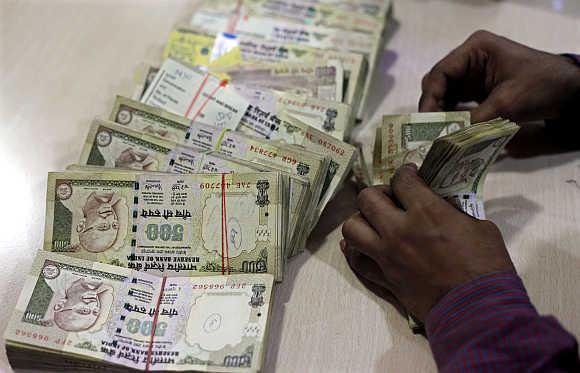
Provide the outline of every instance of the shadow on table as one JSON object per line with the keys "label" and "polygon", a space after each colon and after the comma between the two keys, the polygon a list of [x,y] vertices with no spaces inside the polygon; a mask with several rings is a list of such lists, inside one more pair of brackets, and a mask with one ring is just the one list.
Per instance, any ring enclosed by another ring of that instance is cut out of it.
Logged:
{"label": "shadow on table", "polygon": [[[333,231],[338,227],[356,211],[356,199],[357,191],[355,183],[347,180],[342,188],[326,207],[316,226],[309,236],[306,245],[305,252],[289,259],[285,268],[284,278],[283,283],[277,287],[270,322],[271,326],[268,339],[268,344],[269,348],[264,366],[267,368],[273,368],[278,357],[281,340],[282,327],[284,318],[286,305],[289,301],[295,288],[294,284],[297,276],[306,261],[321,248],[329,235]],[[337,266],[334,262],[327,263],[332,266]]]}
{"label": "shadow on table", "polygon": [[[498,164],[494,167],[494,171],[499,172],[517,172],[524,173],[533,172],[542,169],[572,162],[580,158],[580,130],[575,130],[568,128],[559,131],[555,128],[546,127],[543,123],[530,123],[522,126],[520,130],[507,146],[506,153],[498,157]],[[551,157],[549,162],[536,161],[535,157],[546,156],[557,156],[558,157]]]}
{"label": "shadow on table", "polygon": [[510,156],[514,158],[528,158],[541,155],[549,155],[566,153],[580,150],[580,130],[576,129],[572,127],[559,129],[555,126],[549,127],[539,121],[534,123],[527,123],[522,126],[520,130],[508,144],[507,149]]}
{"label": "shadow on table", "polygon": [[374,74],[369,89],[369,94],[365,109],[365,118],[372,118],[380,107],[384,98],[388,95],[395,85],[395,77],[388,72],[399,56],[393,50],[383,50],[382,54],[375,69]]}
{"label": "shadow on table", "polygon": [[276,287],[274,299],[270,316],[270,329],[267,342],[268,350],[265,357],[264,364],[264,371],[273,371],[279,354],[282,334],[282,325],[284,325],[284,321],[286,305],[290,299],[292,293],[295,287],[294,284],[299,270],[310,256],[306,253],[302,253],[295,257],[290,259],[286,266],[283,283]]}
{"label": "shadow on table", "polygon": [[[335,268],[353,289],[366,294],[368,298],[376,302],[381,308],[392,335],[403,336],[404,343],[395,346],[382,358],[391,360],[397,356],[409,356],[403,351],[409,348],[416,348],[418,340],[422,354],[430,354],[429,349],[423,337],[418,335],[414,335],[409,328],[406,315],[398,304],[387,301],[379,294],[366,287],[348,267],[346,261],[341,254],[329,256],[317,256],[319,260],[324,260],[328,265]],[[314,256],[326,241],[328,235],[343,223],[349,217],[357,211],[356,202],[357,188],[355,184],[349,181],[329,204],[307,242],[307,251]],[[272,339],[273,355],[278,354],[279,335]],[[297,258],[300,266],[304,259]],[[338,243],[335,251],[339,252]],[[303,253],[300,257],[307,257]],[[272,320],[276,322],[281,322],[281,320]],[[385,344],[388,337],[385,335]],[[400,366],[405,366],[402,361]],[[292,272],[289,276],[295,276]]]}
{"label": "shadow on table", "polygon": [[[554,241],[538,239],[526,255],[525,267],[517,271],[525,285],[530,298],[541,314],[553,314],[572,334],[580,335],[580,297],[578,297],[578,281],[580,281],[580,252],[576,246],[580,239],[580,230],[576,228],[558,234]],[[563,248],[564,244],[568,246],[567,250]]]}
{"label": "shadow on table", "polygon": [[485,201],[484,205],[487,218],[497,224],[507,244],[513,241],[520,231],[532,220],[533,216],[542,211],[542,207],[533,201],[521,195],[501,197]]}
{"label": "shadow on table", "polygon": [[358,193],[356,184],[348,179],[334,198],[328,204],[322,214],[316,226],[309,236],[306,245],[307,250],[313,253],[320,249],[330,233],[333,231],[352,215],[358,211],[356,204],[356,197]]}
{"label": "shadow on table", "polygon": [[393,88],[395,83],[395,79],[393,75],[389,74],[389,71],[396,61],[398,56],[393,50],[385,49],[391,39],[400,27],[400,22],[394,18],[392,18],[387,21],[385,29],[384,38],[385,43],[382,50],[382,54],[378,58],[369,89],[369,94],[366,105],[364,118],[371,118],[381,105],[382,101]]}
{"label": "shadow on table", "polygon": [[[306,244],[306,251],[294,257],[289,259],[285,268],[284,280],[282,284],[278,285],[271,315],[270,325],[271,325],[268,341],[269,348],[264,366],[268,369],[274,367],[278,358],[283,323],[286,305],[289,301],[295,288],[295,283],[298,273],[301,269],[306,261],[321,248],[329,235],[356,211],[356,199],[357,191],[355,183],[347,180],[344,185],[334,198],[329,203],[325,209],[317,225],[310,235]],[[335,267],[338,265],[331,260],[327,262],[331,266]]]}

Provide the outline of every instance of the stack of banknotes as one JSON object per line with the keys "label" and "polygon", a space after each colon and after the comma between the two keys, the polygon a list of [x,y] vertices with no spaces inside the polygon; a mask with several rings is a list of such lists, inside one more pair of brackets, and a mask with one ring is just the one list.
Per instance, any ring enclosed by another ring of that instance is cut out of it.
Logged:
{"label": "stack of banknotes", "polygon": [[256,372],[263,367],[274,284],[283,281],[286,260],[300,253],[323,211],[348,176],[361,150],[348,143],[355,121],[361,117],[390,9],[390,0],[200,1],[188,24],[175,25],[157,61],[139,64],[131,97],[115,96],[111,112],[99,114],[90,124],[80,157],[63,171],[48,173],[44,242],[29,273],[5,335],[8,358],[14,367],[76,372],[98,370]]}
{"label": "stack of banknotes", "polygon": [[389,184],[391,178],[399,167],[406,163],[414,163],[420,167],[419,174],[434,191],[462,211],[475,218],[485,219],[482,199],[484,182],[490,166],[518,130],[519,126],[511,121],[500,118],[482,123],[470,124],[470,112],[442,112],[438,113],[418,113],[383,116],[383,122],[376,130],[373,165],[374,171],[373,178],[374,184]]}
{"label": "stack of banknotes", "polygon": [[283,281],[286,261],[301,252],[320,215],[353,170],[371,183],[388,183],[395,170],[405,162],[416,162],[429,185],[457,207],[476,217],[482,218],[481,191],[487,168],[518,128],[506,119],[471,125],[468,112],[389,115],[377,130],[372,173],[368,172],[360,147],[348,143],[356,119],[361,117],[391,4],[384,0],[243,0],[201,2],[187,25],[176,26],[170,33],[158,63],[138,65],[132,97],[115,96],[113,107],[90,122],[80,157],[63,171],[48,173],[44,243],[27,278],[5,336],[8,356],[14,367],[74,371],[106,370],[252,372],[261,370],[265,353],[274,284]]}

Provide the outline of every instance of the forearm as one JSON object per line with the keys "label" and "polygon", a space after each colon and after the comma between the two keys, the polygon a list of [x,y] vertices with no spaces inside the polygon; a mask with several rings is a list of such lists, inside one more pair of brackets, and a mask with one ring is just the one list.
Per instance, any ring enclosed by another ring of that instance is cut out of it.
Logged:
{"label": "forearm", "polygon": [[451,291],[431,312],[427,320],[427,334],[437,365],[441,371],[474,370],[491,369],[503,371],[520,371],[525,370],[574,371],[580,368],[577,343],[573,336],[566,332],[553,317],[541,317],[530,302],[522,282],[516,274],[504,272],[486,275]]}

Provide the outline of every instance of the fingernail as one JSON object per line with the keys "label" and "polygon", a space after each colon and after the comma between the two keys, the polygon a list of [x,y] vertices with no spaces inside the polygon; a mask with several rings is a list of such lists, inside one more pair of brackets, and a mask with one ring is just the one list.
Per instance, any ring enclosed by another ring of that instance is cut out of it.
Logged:
{"label": "fingernail", "polygon": [[345,253],[346,245],[346,243],[344,239],[343,238],[340,242],[340,248],[343,253]]}

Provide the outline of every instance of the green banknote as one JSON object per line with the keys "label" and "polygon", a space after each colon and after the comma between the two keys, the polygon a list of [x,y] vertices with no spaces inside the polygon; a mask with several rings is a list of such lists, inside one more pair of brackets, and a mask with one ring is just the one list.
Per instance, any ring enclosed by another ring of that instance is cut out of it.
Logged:
{"label": "green banknote", "polygon": [[49,173],[44,244],[45,250],[83,259],[126,267],[147,272],[184,275],[208,275],[230,273],[272,273],[278,280],[282,280],[289,206],[288,197],[288,182],[284,175],[276,172],[177,175],[111,170],[98,172],[75,172]]}
{"label": "green banknote", "polygon": [[388,13],[392,6],[392,0],[307,0],[306,2],[310,4],[322,4],[349,12],[353,12],[370,15],[384,20],[387,17]]}
{"label": "green banknote", "polygon": [[433,144],[420,169],[419,173],[433,190],[438,194],[466,213],[478,219],[485,219],[485,214],[483,208],[483,187],[488,170],[496,158],[519,129],[518,125],[508,120],[496,119],[491,121],[480,123],[437,139]]}
{"label": "green banknote", "polygon": [[168,166],[172,151],[177,146],[175,142],[131,129],[115,123],[99,119],[94,119],[84,144],[79,162],[82,165],[102,166],[112,168],[124,168],[148,171],[164,171]]}
{"label": "green banknote", "polygon": [[[188,140],[187,145],[194,148],[204,150],[214,150],[228,156],[283,170],[291,174],[307,178],[311,188],[309,206],[314,216],[316,208],[320,201],[331,162],[329,157],[300,148],[296,148],[290,145],[279,142],[261,139],[238,132],[223,130],[215,127],[205,126],[197,126],[191,129],[191,135]],[[302,215],[305,217],[310,215]]]}
{"label": "green banknote", "polygon": [[[351,116],[350,106],[339,102],[323,100],[282,92],[245,86],[235,86],[235,88],[250,104],[239,125],[234,129],[239,130],[244,127],[249,126],[263,137],[268,138],[274,137],[270,133],[277,131],[279,127],[276,122],[278,113],[285,111],[307,124],[339,139],[343,140],[349,136],[353,122]],[[190,120],[155,107],[121,96],[117,96],[114,106],[109,116],[109,120],[127,128],[180,143],[184,143],[191,125]]]}
{"label": "green banknote", "polygon": [[220,68],[210,68],[210,71],[225,75],[234,85],[244,85],[287,92],[308,97],[318,98],[322,100],[343,102],[344,70],[339,60],[328,60],[315,63],[275,64],[257,64]]}
{"label": "green banknote", "polygon": [[374,16],[357,12],[348,11],[332,5],[326,4],[317,4],[302,2],[278,0],[229,0],[217,2],[207,0],[202,2],[197,10],[206,10],[222,12],[232,14],[237,14],[241,17],[253,15],[264,17],[274,18],[300,24],[320,26],[371,33],[375,32],[383,27],[383,21]]}
{"label": "green banknote", "polygon": [[330,164],[329,169],[326,175],[317,212],[317,216],[321,215],[322,211],[342,186],[344,181],[351,170],[356,156],[356,148],[349,144],[333,137],[306,124],[295,117],[283,111],[280,116],[282,130],[278,132],[274,140],[280,141],[287,144],[291,144],[295,149],[299,150],[303,149],[307,151],[325,156],[330,159]]}
{"label": "green banknote", "polygon": [[[290,172],[286,164],[281,163],[277,165],[253,164],[246,163],[242,169],[240,163],[218,156],[201,154],[200,149],[206,151],[217,150],[217,144],[225,130],[199,124],[195,128],[192,133],[185,133],[185,142],[196,149],[140,131],[137,125],[135,130],[119,124],[97,119],[95,120],[87,138],[79,165],[84,166],[100,166],[110,168],[151,172],[156,171],[175,173],[244,172],[248,170],[248,166],[255,167],[254,171],[263,170],[265,166],[271,166],[273,170],[282,171],[289,179],[290,217],[288,251],[295,251],[294,247],[305,241],[304,234],[298,231],[297,222],[311,202],[312,194],[310,180],[298,174]],[[166,112],[156,113],[147,105],[140,110],[149,115],[147,123],[155,133],[167,126]],[[140,107],[135,101],[124,99],[125,104],[132,109]],[[117,117],[118,109],[111,115]]]}
{"label": "green banknote", "polygon": [[129,369],[152,371],[258,372],[262,368],[272,296],[273,276],[266,274],[253,274],[204,277],[160,277],[133,270],[41,251],[37,255],[4,335],[6,341],[8,357],[13,368],[50,369],[60,371],[106,370],[116,372],[125,372]]}
{"label": "green banknote", "polygon": [[[184,139],[179,143],[159,136],[158,131],[168,124],[163,118],[152,115],[148,121],[151,131],[145,132],[137,126],[133,128],[101,119],[94,119],[82,149],[79,165],[98,166],[109,168],[126,169],[151,172],[175,172],[181,169],[185,172],[191,168],[191,161],[188,155],[191,149],[183,145]],[[186,132],[185,137],[190,136]]]}
{"label": "green banknote", "polygon": [[109,116],[109,120],[127,128],[142,132],[150,135],[170,140],[177,143],[182,143],[187,135],[192,121],[186,118],[166,111],[157,107],[146,105],[138,101],[127,98],[121,96],[117,96],[111,112]]}
{"label": "green banknote", "polygon": [[470,126],[470,112],[436,112],[434,113],[416,113],[389,115],[383,117],[382,124],[377,127],[373,155],[373,176],[375,184],[389,184],[391,177],[398,168],[405,163],[415,163],[420,167],[433,142],[438,138]]}
{"label": "green banknote", "polygon": [[141,100],[141,99],[147,90],[149,86],[154,79],[156,75],[159,70],[159,66],[155,66],[151,63],[141,62],[137,66],[134,72],[133,81],[133,91],[132,98],[136,100]]}
{"label": "green banknote", "polygon": [[333,101],[324,100],[267,89],[242,85],[235,88],[249,101],[250,105],[237,130],[268,139],[277,139],[285,129],[279,116],[284,112],[290,115],[313,128],[332,136],[337,139],[343,141],[349,138],[353,123],[350,105]]}
{"label": "green banknote", "polygon": [[[169,113],[153,107],[142,104],[130,99],[118,98],[110,117],[117,119],[128,115],[122,114],[122,110],[131,111],[133,117],[147,118],[132,120],[123,125],[101,120],[95,120],[87,138],[80,161],[80,166],[100,166],[109,168],[141,170],[150,172],[157,171],[172,173],[202,173],[257,172],[266,169],[264,164],[243,163],[223,156],[205,154],[182,144],[190,140],[196,149],[215,150],[222,130],[198,124],[193,137],[186,131],[186,127]],[[288,173],[288,168],[279,166],[269,169],[283,172],[288,179],[290,218],[287,247],[287,251],[292,252],[296,250],[295,246],[305,242],[305,236],[298,230],[297,223],[311,199],[310,181],[299,175]],[[169,127],[182,139],[181,144],[159,137],[159,132]],[[151,129],[145,133],[142,124],[145,123]],[[113,139],[99,142],[101,138]]]}

